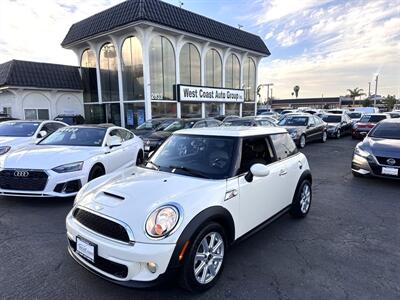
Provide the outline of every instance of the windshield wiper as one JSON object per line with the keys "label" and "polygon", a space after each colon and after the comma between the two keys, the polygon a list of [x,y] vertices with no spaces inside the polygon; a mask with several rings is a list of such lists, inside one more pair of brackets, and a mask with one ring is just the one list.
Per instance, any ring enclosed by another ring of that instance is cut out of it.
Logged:
{"label": "windshield wiper", "polygon": [[201,172],[200,172],[196,170],[181,166],[169,166],[170,169],[175,170],[181,170],[189,174],[194,176],[203,178],[210,179],[210,177]]}

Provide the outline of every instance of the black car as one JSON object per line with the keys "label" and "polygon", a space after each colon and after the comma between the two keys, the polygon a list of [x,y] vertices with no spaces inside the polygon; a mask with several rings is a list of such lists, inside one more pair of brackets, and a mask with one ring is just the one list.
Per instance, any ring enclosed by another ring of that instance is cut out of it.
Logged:
{"label": "black car", "polygon": [[327,138],[327,124],[320,118],[316,116],[308,114],[300,114],[289,114],[279,121],[278,126],[286,128],[290,135],[293,140],[299,148],[304,148],[306,144],[311,141],[315,141],[326,142]]}
{"label": "black car", "polygon": [[85,120],[83,116],[76,114],[60,114],[54,118],[55,121],[59,121],[65,123],[69,125],[81,125],[85,123]]}
{"label": "black car", "polygon": [[276,126],[276,121],[271,118],[267,117],[259,116],[253,117],[255,116],[249,116],[241,118],[233,119],[232,119],[222,122],[222,126]]}
{"label": "black car", "polygon": [[172,135],[172,133],[178,130],[192,128],[213,127],[217,127],[221,125],[221,122],[217,120],[212,118],[206,119],[196,118],[191,119],[178,119],[174,121],[168,126],[164,130],[160,131],[153,132],[153,133],[146,137],[142,138],[144,142],[144,150],[146,156],[151,152],[157,149],[166,139]]}
{"label": "black car", "polygon": [[322,116],[322,120],[326,123],[327,123],[327,132],[329,137],[333,137],[338,139],[344,135],[349,134],[351,134],[352,128],[352,121],[348,115],[346,114],[337,114],[329,113]]}
{"label": "black car", "polygon": [[386,119],[377,124],[368,134],[366,138],[356,146],[354,153],[351,167],[353,175],[357,177],[368,176],[383,177],[387,178],[400,179],[400,119]]}
{"label": "black car", "polygon": [[148,120],[143,123],[131,131],[136,135],[142,138],[145,138],[158,131],[162,131],[171,124],[180,119],[174,118],[157,118],[149,120]]}
{"label": "black car", "polygon": [[234,115],[227,115],[229,116],[223,115],[219,115],[221,116],[217,116],[213,118],[219,121],[223,122],[233,119],[238,119],[241,117]]}

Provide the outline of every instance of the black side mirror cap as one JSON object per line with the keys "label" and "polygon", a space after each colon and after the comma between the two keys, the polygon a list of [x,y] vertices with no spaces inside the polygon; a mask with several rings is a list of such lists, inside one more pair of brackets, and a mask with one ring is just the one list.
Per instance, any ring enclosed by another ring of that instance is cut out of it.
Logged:
{"label": "black side mirror cap", "polygon": [[249,170],[247,174],[246,174],[244,178],[245,178],[246,181],[250,183],[251,182],[252,182],[254,177],[251,171]]}

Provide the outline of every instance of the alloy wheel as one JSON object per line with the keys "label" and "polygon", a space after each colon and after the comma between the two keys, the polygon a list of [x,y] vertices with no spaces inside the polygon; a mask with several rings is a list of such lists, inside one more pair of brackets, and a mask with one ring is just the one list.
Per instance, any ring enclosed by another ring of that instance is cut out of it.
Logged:
{"label": "alloy wheel", "polygon": [[305,147],[306,143],[306,139],[304,135],[303,134],[300,138],[300,147],[303,148]]}
{"label": "alloy wheel", "polygon": [[327,134],[325,130],[323,133],[323,137],[322,138],[323,142],[326,142],[327,140]]}
{"label": "alloy wheel", "polygon": [[303,214],[307,213],[308,210],[310,206],[311,200],[311,190],[309,185],[307,184],[305,184],[302,189],[301,194],[300,207]]}
{"label": "alloy wheel", "polygon": [[224,241],[220,233],[216,232],[210,232],[204,237],[198,247],[194,261],[194,272],[196,280],[201,284],[206,284],[212,281],[217,275],[221,268],[223,262],[224,256],[224,249],[225,251]]}

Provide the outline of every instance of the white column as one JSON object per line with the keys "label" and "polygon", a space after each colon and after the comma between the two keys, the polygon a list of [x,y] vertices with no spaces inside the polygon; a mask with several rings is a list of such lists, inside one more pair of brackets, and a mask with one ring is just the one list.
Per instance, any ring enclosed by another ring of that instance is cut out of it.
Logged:
{"label": "white column", "polygon": [[121,126],[124,127],[126,126],[125,121],[125,117],[124,98],[123,80],[122,69],[122,63],[121,54],[122,44],[121,44],[123,41],[117,37],[113,36],[109,36],[112,40],[116,53],[116,57],[118,76],[119,97],[120,110]]}
{"label": "white column", "polygon": [[[243,77],[244,69],[244,64],[245,60],[247,57],[247,52],[240,57],[240,87],[241,89],[245,89],[246,87],[244,85],[244,75]],[[240,117],[242,117],[243,105],[243,103],[240,103],[240,107],[239,112]]]}
{"label": "white column", "polygon": [[[185,36],[181,35],[176,39],[175,48],[175,54],[176,74],[176,85],[180,84],[180,66],[179,59],[181,50],[184,44],[185,44],[184,37]],[[181,118],[181,102],[178,102],[178,99],[174,99],[177,101],[177,117],[180,118]]]}
{"label": "white column", "polygon": [[[204,43],[200,53],[201,55],[201,86],[205,86],[205,61],[207,52],[209,49],[209,42],[205,42],[207,43]],[[205,118],[205,104],[203,101],[202,106],[202,118]]]}
{"label": "white column", "polygon": [[259,84],[259,64],[261,60],[259,57],[257,57],[255,63],[256,72],[255,83],[255,89],[256,87],[255,94],[255,115],[257,115],[257,105],[258,101],[257,88]]}
{"label": "white column", "polygon": [[92,43],[93,42],[88,42],[90,46],[90,49],[94,52],[96,60],[96,71],[97,83],[98,93],[99,103],[102,103],[102,91],[101,86],[100,67],[100,53],[99,53],[101,45]]}

